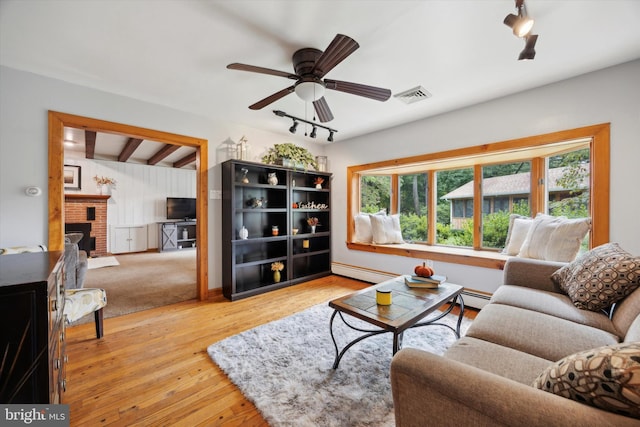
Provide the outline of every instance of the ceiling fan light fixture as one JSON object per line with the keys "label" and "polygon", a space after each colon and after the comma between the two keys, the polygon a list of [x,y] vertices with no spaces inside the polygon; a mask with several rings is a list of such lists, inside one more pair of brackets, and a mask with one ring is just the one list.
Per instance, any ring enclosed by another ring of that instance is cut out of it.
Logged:
{"label": "ceiling fan light fixture", "polygon": [[302,81],[295,85],[295,92],[297,96],[306,102],[312,102],[317,100],[323,97],[325,90],[325,86],[319,82],[311,81]]}
{"label": "ceiling fan light fixture", "polygon": [[538,35],[531,35],[526,37],[526,42],[525,47],[519,55],[518,60],[534,60],[536,53],[535,49],[535,45],[537,41]]}

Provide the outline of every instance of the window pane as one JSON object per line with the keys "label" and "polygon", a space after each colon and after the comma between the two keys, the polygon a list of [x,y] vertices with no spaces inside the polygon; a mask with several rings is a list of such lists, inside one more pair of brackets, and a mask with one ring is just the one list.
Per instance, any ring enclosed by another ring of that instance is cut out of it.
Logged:
{"label": "window pane", "polygon": [[[529,201],[531,184],[530,169],[531,165],[529,161],[501,164],[482,167],[483,179],[482,187],[483,197],[482,247],[503,249],[508,229],[510,213],[517,213],[523,215],[529,215]],[[488,205],[489,209],[483,208]]]}
{"label": "window pane", "polygon": [[391,189],[391,177],[387,175],[380,176],[363,176],[361,179],[361,193],[360,197],[361,203],[361,212],[374,213],[384,209],[388,214],[390,211]]}
{"label": "window pane", "polygon": [[427,174],[399,175],[399,204],[398,211],[400,214],[400,223],[404,241],[412,241],[425,242],[427,239]]}
{"label": "window pane", "polygon": [[[436,173],[437,203],[436,243],[446,245],[471,247],[473,243],[473,168],[440,171]],[[452,202],[455,207],[458,200],[460,204],[460,209],[452,209]],[[465,207],[471,205],[471,213],[470,217],[465,216],[470,212]]]}
{"label": "window pane", "polygon": [[[565,216],[569,218],[584,218],[589,217],[590,181],[590,149],[583,149],[548,158],[547,190],[548,194],[548,214],[555,216]],[[589,234],[582,243],[582,250],[588,250]]]}

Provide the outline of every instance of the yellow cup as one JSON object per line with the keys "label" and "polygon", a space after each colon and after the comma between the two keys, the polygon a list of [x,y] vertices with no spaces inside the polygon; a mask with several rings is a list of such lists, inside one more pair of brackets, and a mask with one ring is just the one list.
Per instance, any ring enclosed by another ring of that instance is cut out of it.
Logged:
{"label": "yellow cup", "polygon": [[388,290],[377,290],[376,293],[376,301],[378,305],[391,305],[392,303],[392,291]]}

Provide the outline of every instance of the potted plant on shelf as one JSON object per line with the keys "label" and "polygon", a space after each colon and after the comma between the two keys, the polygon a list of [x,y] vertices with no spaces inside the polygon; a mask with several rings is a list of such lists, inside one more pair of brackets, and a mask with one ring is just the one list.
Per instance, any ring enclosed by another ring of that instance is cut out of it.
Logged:
{"label": "potted plant on shelf", "polygon": [[281,144],[274,144],[262,158],[262,162],[267,164],[280,165],[287,167],[296,168],[307,170],[311,166],[317,170],[318,166],[314,156],[305,148],[296,145],[292,143],[285,143]]}

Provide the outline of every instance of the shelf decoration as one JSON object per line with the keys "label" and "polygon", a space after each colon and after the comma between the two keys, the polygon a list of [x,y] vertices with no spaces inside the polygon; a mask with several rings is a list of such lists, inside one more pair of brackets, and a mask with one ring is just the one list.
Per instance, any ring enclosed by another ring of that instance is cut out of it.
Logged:
{"label": "shelf decoration", "polygon": [[116,180],[112,178],[102,176],[100,177],[96,175],[93,179],[96,183],[98,188],[99,194],[104,195],[110,194],[111,187],[115,188]]}
{"label": "shelf decoration", "polygon": [[266,208],[267,204],[267,200],[263,198],[257,199],[259,198],[252,197],[246,202],[247,206],[248,206],[252,208]]}
{"label": "shelf decoration", "polygon": [[306,203],[298,203],[296,207],[295,205],[294,208],[307,209],[327,209],[330,207],[326,204],[322,203],[316,203],[313,201]]}
{"label": "shelf decoration", "polygon": [[307,219],[307,223],[311,228],[311,232],[313,235],[316,231],[316,226],[319,225],[319,221],[317,217],[310,217],[308,218]]}
{"label": "shelf decoration", "polygon": [[278,184],[278,180],[277,176],[275,172],[270,172],[272,173],[268,173],[268,177],[267,182],[271,185],[276,185]]}
{"label": "shelf decoration", "polygon": [[311,166],[315,169],[318,170],[318,165],[314,156],[305,148],[296,145],[292,143],[285,143],[283,144],[274,144],[274,146],[268,150],[267,154],[262,157],[262,162],[268,164],[279,164],[286,167],[292,163],[294,168],[298,168],[306,170]]}
{"label": "shelf decoration", "polygon": [[314,180],[315,188],[318,189],[322,189],[322,185],[324,182],[324,178],[320,177],[316,177]]}
{"label": "shelf decoration", "polygon": [[281,274],[280,272],[284,269],[284,265],[283,263],[278,261],[279,262],[273,262],[271,265],[271,269],[273,272],[273,279],[275,283],[276,283],[280,282],[281,278]]}
{"label": "shelf decoration", "polygon": [[249,179],[248,179],[247,175],[249,171],[247,168],[243,168],[241,169],[242,175],[241,182],[245,184],[247,184],[249,183]]}

